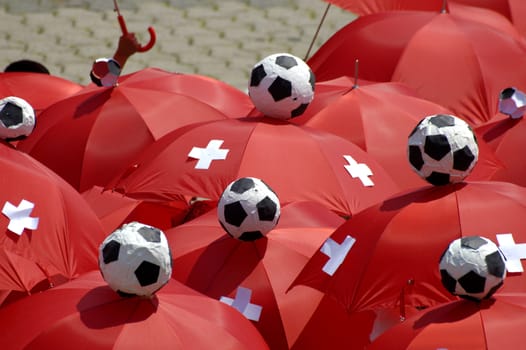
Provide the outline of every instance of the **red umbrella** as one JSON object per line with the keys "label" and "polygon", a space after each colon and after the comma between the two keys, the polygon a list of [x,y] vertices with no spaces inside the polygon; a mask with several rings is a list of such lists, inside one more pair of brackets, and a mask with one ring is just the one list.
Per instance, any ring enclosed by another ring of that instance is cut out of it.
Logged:
{"label": "red umbrella", "polygon": [[[344,75],[352,76],[354,68],[348,62],[359,58],[360,64],[360,76],[366,79],[376,81],[396,81],[404,83],[415,89],[419,96],[444,106],[449,109],[456,115],[474,124],[479,124],[491,118],[494,112],[498,93],[505,87],[526,85],[526,74],[516,72],[526,72],[526,63],[523,58],[526,51],[523,43],[505,29],[500,30],[481,22],[453,13],[435,13],[428,11],[391,11],[359,17],[332,36],[308,61],[318,80],[325,80]],[[486,11],[495,16],[499,16],[491,11]]]}
{"label": "red umbrella", "polygon": [[419,349],[519,349],[523,343],[523,330],[526,325],[526,295],[522,293],[513,295],[497,294],[491,299],[478,302],[466,300],[460,300],[442,304],[417,314],[388,330],[372,343],[368,349],[414,350]]}
{"label": "red umbrella", "polygon": [[219,222],[216,211],[210,212],[182,225],[167,230],[166,235],[172,251],[173,263],[172,277],[213,298],[240,305],[244,295],[246,304],[259,309],[259,314],[251,316],[247,313],[272,349],[289,349],[294,343],[314,312],[323,295],[314,289],[303,287],[287,293],[287,288],[306,262],[319,246],[344,220],[319,204],[311,202],[297,202],[282,206],[279,224],[264,237],[254,241],[243,241],[235,239],[225,233]]}
{"label": "red umbrella", "polygon": [[97,247],[106,235],[96,215],[77,191],[50,170],[26,154],[2,144],[0,144],[0,162],[2,166],[2,212],[0,216],[0,225],[5,228],[0,238],[0,304],[63,282],[76,276],[81,273],[97,267]]}
{"label": "red umbrella", "polygon": [[82,196],[92,208],[99,218],[104,228],[105,232],[110,233],[120,227],[125,223],[136,221],[164,230],[180,224],[184,221],[190,210],[190,206],[184,197],[170,202],[165,202],[143,201],[127,197],[117,192],[107,191],[100,187],[95,186],[92,188],[82,193]]}
{"label": "red umbrella", "polygon": [[[19,149],[28,153],[52,169],[78,190],[82,192],[95,185],[105,186],[109,180],[124,168],[144,148],[170,131],[195,122],[226,119],[226,115],[206,102],[207,90],[202,88],[202,99],[182,93],[172,92],[166,89],[164,78],[170,73],[150,69],[137,72],[123,78],[117,87],[89,87],[76,95],[58,102],[41,113],[38,124],[31,136],[16,145]],[[216,87],[211,84],[212,96],[216,96]],[[154,85],[160,79],[159,86]],[[174,73],[169,76],[178,77]],[[162,78],[156,79],[159,74]]]}
{"label": "red umbrella", "polygon": [[0,343],[7,349],[58,349],[63,348],[106,349],[269,349],[256,329],[236,310],[202,295],[176,281],[172,280],[151,298],[132,297],[123,298],[110,288],[102,278],[99,271],[94,271],[84,275],[73,281],[14,303],[0,310],[0,324],[3,330],[0,334]]}
{"label": "red umbrella", "polygon": [[334,135],[270,118],[257,118],[253,117],[195,124],[172,132],[145,151],[126,174],[116,179],[112,187],[128,196],[141,199],[171,200],[180,195],[197,196],[217,200],[230,182],[242,177],[256,177],[262,179],[274,189],[283,203],[299,200],[315,201],[343,215],[350,215],[399,191],[388,174],[368,154],[352,143]]}
{"label": "red umbrella", "polygon": [[57,76],[47,74],[27,72],[9,72],[7,73],[0,73],[0,96],[4,97],[11,96],[16,96],[22,98],[31,104],[37,114],[52,104],[78,92],[84,87],[79,84]]}
{"label": "red umbrella", "polygon": [[[349,91],[337,98],[306,121],[304,125],[340,136],[354,143],[367,152],[386,169],[398,185],[403,189],[418,187],[428,184],[422,178],[413,171],[409,165],[407,153],[408,137],[416,125],[426,116],[436,114],[451,114],[446,108],[426,100],[401,92],[396,91],[394,87],[404,85],[399,83],[377,83],[358,87]],[[478,141],[481,149],[479,161],[469,179],[482,180],[489,180],[494,173],[501,167],[500,163],[487,145],[482,141]]]}
{"label": "red umbrella", "polygon": [[[406,311],[417,310],[450,300],[453,296],[442,286],[438,266],[439,258],[451,241],[460,237],[476,235],[486,237],[499,244],[509,259],[507,264],[515,264],[514,272],[520,270],[520,254],[515,256],[508,255],[509,250],[504,250],[502,245],[514,247],[513,239],[518,244],[526,241],[525,227],[521,219],[526,213],[526,188],[503,182],[466,182],[438,187],[426,187],[392,197],[355,215],[333,233],[328,244],[335,253],[328,255],[322,251],[316,252],[294,283],[311,286],[327,293],[335,298],[351,312],[366,310],[399,310],[399,315],[404,317]],[[524,290],[526,281],[520,273],[509,273],[501,292],[512,292]],[[500,234],[511,233],[511,238],[507,244]]]}

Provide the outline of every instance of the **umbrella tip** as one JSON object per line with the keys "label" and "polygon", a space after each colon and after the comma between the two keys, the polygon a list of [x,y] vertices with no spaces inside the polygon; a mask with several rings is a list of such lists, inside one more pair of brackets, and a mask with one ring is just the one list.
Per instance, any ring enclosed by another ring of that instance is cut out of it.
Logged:
{"label": "umbrella tip", "polygon": [[359,59],[355,59],[354,77],[354,80],[353,89],[358,87],[358,81],[359,63]]}
{"label": "umbrella tip", "polygon": [[443,0],[442,5],[442,7],[440,13],[449,13],[448,8],[448,4],[447,0]]}

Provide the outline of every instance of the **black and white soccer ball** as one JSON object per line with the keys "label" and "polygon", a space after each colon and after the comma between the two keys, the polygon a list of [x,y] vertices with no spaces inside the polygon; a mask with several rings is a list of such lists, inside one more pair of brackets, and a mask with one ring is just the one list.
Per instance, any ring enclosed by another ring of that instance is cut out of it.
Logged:
{"label": "black and white soccer ball", "polygon": [[108,236],[99,247],[99,267],[104,278],[111,288],[123,296],[151,296],[169,281],[172,271],[172,261],[170,248],[165,235],[162,231],[154,227],[137,222],[132,222],[123,225]]}
{"label": "black and white soccer ball", "polygon": [[470,236],[453,240],[441,256],[439,266],[442,283],[447,290],[454,295],[473,300],[480,300],[488,298],[500,288],[506,276],[506,272],[505,257],[494,242],[484,237],[476,236]]}
{"label": "black and white soccer ball", "polygon": [[252,70],[248,89],[248,93],[255,107],[266,116],[279,119],[289,119],[302,115],[314,97],[315,79],[314,74],[308,65],[301,59],[293,55],[286,53],[278,53],[267,56],[255,65]]}
{"label": "black and white soccer ball", "polygon": [[280,217],[280,203],[278,197],[272,189],[260,179],[251,177],[245,177],[236,180],[229,184],[222,194],[219,200],[217,210],[219,222],[226,232],[231,236],[237,239],[245,241],[253,241],[263,237],[276,226]]}
{"label": "black and white soccer ball", "polygon": [[455,116],[442,114],[438,114],[425,117],[420,121],[410,134],[408,140],[408,154],[409,162],[413,170],[424,179],[430,183],[437,186],[460,182],[469,175],[478,161],[479,151],[477,140],[472,128],[463,120]]}
{"label": "black and white soccer ball", "polygon": [[90,73],[90,77],[93,83],[94,83],[98,86],[105,87],[109,87],[116,86],[121,73],[121,67],[119,63],[115,59],[111,58],[98,58],[93,62],[92,69]]}
{"label": "black and white soccer ball", "polygon": [[14,96],[9,96],[0,100],[0,138],[7,140],[14,140],[24,138],[30,135],[33,131],[35,126],[36,120],[34,109],[29,102],[22,98]]}
{"label": "black and white soccer ball", "polygon": [[523,92],[513,87],[509,87],[502,90],[499,95],[498,109],[500,113],[508,115],[513,119],[517,119],[522,117],[526,111],[526,94]]}

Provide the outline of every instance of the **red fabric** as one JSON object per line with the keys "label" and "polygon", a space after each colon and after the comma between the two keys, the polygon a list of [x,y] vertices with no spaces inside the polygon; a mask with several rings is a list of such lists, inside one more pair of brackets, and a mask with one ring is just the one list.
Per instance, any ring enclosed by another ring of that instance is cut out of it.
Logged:
{"label": "red fabric", "polygon": [[[143,152],[127,173],[111,184],[111,188],[135,198],[155,198],[159,200],[169,200],[181,195],[197,196],[217,201],[228,184],[239,178],[248,176],[262,179],[276,192],[282,203],[300,200],[315,201],[343,215],[349,215],[383,199],[399,190],[386,171],[369,155],[351,142],[331,134],[269,118],[241,118],[195,124],[170,133]],[[208,169],[195,169],[197,160],[187,156],[194,147],[205,148],[211,140],[224,140],[220,148],[229,150],[226,160],[214,160]],[[345,168],[347,162],[343,155],[350,155],[357,163],[366,163],[374,174],[370,177],[375,186],[365,187],[359,179],[351,177]]]}
{"label": "red fabric", "polygon": [[130,297],[122,298],[107,286],[99,271],[93,271],[73,281],[42,293],[34,295],[0,309],[0,343],[5,347],[11,349],[59,349],[64,347],[80,349],[127,349],[210,349],[214,348],[237,349],[269,349],[262,337],[246,318],[233,308],[198,293],[176,281],[172,280],[151,298]]}

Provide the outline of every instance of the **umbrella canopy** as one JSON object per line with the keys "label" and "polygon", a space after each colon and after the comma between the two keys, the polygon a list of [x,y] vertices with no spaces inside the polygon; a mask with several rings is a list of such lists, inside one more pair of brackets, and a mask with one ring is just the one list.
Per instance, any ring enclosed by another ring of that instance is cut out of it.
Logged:
{"label": "umbrella canopy", "polygon": [[[196,122],[223,119],[227,119],[226,115],[205,101],[207,90],[202,86],[202,100],[184,93],[172,92],[166,89],[164,84],[155,85],[157,74],[165,78],[168,73],[151,69],[133,73],[122,78],[118,86],[112,87],[88,87],[74,96],[62,100],[43,111],[40,116],[38,125],[30,136],[16,145],[19,149],[29,154],[49,167],[82,193],[94,186],[105,186],[109,180],[124,168],[141,150],[170,131]],[[216,95],[216,86],[212,85],[212,96]]]}
{"label": "umbrella canopy", "polygon": [[[452,295],[442,286],[438,266],[439,258],[452,240],[462,237],[476,235],[485,237],[500,245],[514,246],[514,243],[507,243],[501,234],[511,233],[511,242],[523,243],[526,239],[526,231],[521,218],[526,214],[526,188],[510,183],[492,182],[467,182],[438,187],[425,187],[398,195],[358,213],[337,229],[331,236],[331,244],[345,247],[337,250],[341,253],[330,258],[322,251],[316,252],[294,283],[311,286],[327,293],[341,302],[351,312],[365,310],[399,309],[401,317],[406,311],[417,310],[452,300]],[[501,292],[514,292],[524,290],[526,281],[522,273],[509,273]],[[509,261],[521,266],[519,254],[513,257],[508,255]]]}
{"label": "umbrella canopy", "polygon": [[442,304],[417,314],[409,318],[385,332],[370,345],[368,349],[414,350],[419,349],[513,349],[523,343],[523,330],[526,323],[526,295],[522,294],[504,295],[496,294],[492,299],[484,300],[479,303],[467,300],[460,300]]}
{"label": "umbrella canopy", "polygon": [[106,235],[98,218],[80,194],[53,172],[31,157],[4,144],[0,144],[0,162],[2,169],[2,186],[0,192],[3,198],[0,222],[4,229],[0,238],[0,304],[58,284],[75,277],[82,273],[97,267],[97,247]]}
{"label": "umbrella canopy", "polygon": [[0,96],[4,97],[11,96],[16,96],[24,99],[31,105],[37,114],[52,104],[72,95],[83,89],[82,85],[57,76],[47,74],[27,72],[5,72],[0,74]]}
{"label": "umbrella canopy", "polygon": [[255,328],[237,310],[202,295],[176,281],[172,280],[151,298],[132,297],[122,298],[105,283],[99,271],[92,271],[73,281],[39,294],[23,299],[0,310],[0,324],[3,330],[0,334],[0,341],[4,347],[11,349],[38,349],[65,348],[66,343],[68,348],[103,349],[269,349]]}
{"label": "umbrella canopy", "polygon": [[126,197],[119,193],[110,191],[106,191],[101,187],[96,186],[82,193],[82,197],[92,208],[99,218],[106,233],[112,232],[126,223],[136,221],[164,230],[180,224],[184,221],[190,210],[190,205],[182,196],[180,199],[169,202],[144,201]]}
{"label": "umbrella canopy", "polygon": [[272,349],[290,349],[315,311],[322,298],[323,294],[311,288],[303,287],[286,293],[288,287],[297,274],[323,241],[342,223],[343,219],[317,203],[309,202],[297,202],[282,206],[280,220],[277,226],[264,237],[253,241],[243,241],[235,239],[225,233],[219,222],[216,212],[209,212],[191,221],[166,231],[166,235],[172,250],[173,264],[172,277],[201,292],[215,299],[229,300],[243,306],[242,295],[246,297],[244,309],[248,303],[261,311],[258,315],[247,313]]}
{"label": "umbrella canopy", "polygon": [[350,215],[397,192],[398,188],[384,169],[368,154],[352,143],[332,134],[265,117],[251,117],[196,124],[172,132],[145,150],[124,175],[116,178],[110,187],[133,198],[156,198],[160,200],[171,200],[180,195],[199,196],[217,201],[228,184],[241,177],[258,177],[274,189],[283,203],[301,200],[315,201],[342,215]]}
{"label": "umbrella canopy", "polygon": [[[502,29],[452,13],[436,13],[428,11],[391,11],[362,16],[335,33],[308,61],[318,80],[327,80],[343,75],[354,76],[354,67],[349,61],[358,59],[360,63],[360,78],[376,81],[395,81],[404,83],[415,89],[419,96],[444,106],[454,114],[475,125],[490,119],[493,116],[499,91],[508,86],[524,86],[526,82],[526,74],[517,74],[517,72],[526,72],[526,63],[523,58],[526,51],[523,42],[517,39],[518,33],[511,35],[509,30]],[[500,16],[494,12],[486,11],[495,16]]]}
{"label": "umbrella canopy", "polygon": [[523,147],[525,143],[524,136],[526,132],[526,123],[523,118],[514,119],[504,115],[498,114],[488,122],[476,127],[474,130],[477,136],[491,147],[493,151],[503,165],[492,177],[493,180],[511,182],[522,186],[526,186],[526,166],[520,151]]}
{"label": "umbrella canopy", "polygon": [[[401,189],[407,189],[423,186],[427,183],[409,167],[407,151],[408,143],[408,137],[419,122],[426,116],[437,114],[451,114],[447,109],[439,105],[406,93],[401,88],[398,92],[395,87],[404,85],[399,83],[377,83],[358,87],[351,90],[331,102],[306,121],[304,125],[340,136],[354,143],[367,152],[386,169]],[[474,180],[489,180],[502,165],[488,146],[479,140],[480,156],[478,163],[470,178]]]}

